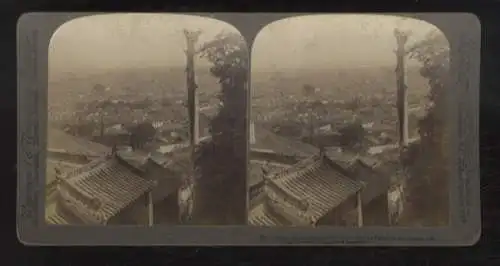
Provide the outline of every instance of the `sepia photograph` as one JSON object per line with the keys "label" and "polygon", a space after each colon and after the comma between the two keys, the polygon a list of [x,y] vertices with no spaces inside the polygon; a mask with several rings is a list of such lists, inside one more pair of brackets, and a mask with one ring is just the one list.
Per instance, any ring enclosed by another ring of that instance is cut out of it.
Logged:
{"label": "sepia photograph", "polygon": [[227,245],[442,246],[473,245],[481,235],[479,167],[479,98],[481,26],[476,15],[463,13],[337,14],[237,13],[35,13],[21,15],[17,29],[18,108],[17,201],[17,233],[19,241],[26,245],[171,245],[176,246]]}
{"label": "sepia photograph", "polygon": [[387,15],[339,15],[305,15],[278,20],[265,26],[257,35],[251,49],[251,80],[250,173],[248,177],[249,208],[248,213],[249,224],[255,226],[302,226],[307,227],[330,226],[358,227],[375,226],[428,227],[446,226],[449,222],[450,132],[446,102],[445,81],[448,77],[450,47],[446,36],[435,26],[423,20]]}
{"label": "sepia photograph", "polygon": [[161,14],[108,14],[87,16],[70,20],[59,27],[50,40],[48,59],[48,115],[45,202],[45,223],[56,225],[136,225],[142,226],[175,225],[205,225],[246,224],[246,144],[245,125],[248,64],[248,49],[244,39],[234,27],[216,19],[187,15]]}

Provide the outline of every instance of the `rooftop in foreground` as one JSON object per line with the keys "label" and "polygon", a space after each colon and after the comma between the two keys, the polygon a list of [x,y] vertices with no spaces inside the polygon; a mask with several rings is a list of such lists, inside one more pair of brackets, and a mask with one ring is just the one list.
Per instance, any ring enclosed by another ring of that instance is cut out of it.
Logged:
{"label": "rooftop in foreground", "polygon": [[[262,193],[265,196],[253,196],[251,206],[249,221],[256,225],[267,226],[284,219],[277,217],[277,213],[283,211],[288,214],[282,217],[296,217],[296,220],[305,223],[314,224],[322,217],[359,191],[363,188],[363,184],[347,176],[347,172],[339,166],[334,163],[325,156],[311,156],[290,167],[282,169],[268,175],[263,183]],[[288,218],[286,218],[291,225],[295,223]],[[253,187],[257,190],[257,185]],[[283,207],[275,207],[279,205]]]}
{"label": "rooftop in foreground", "polygon": [[[76,214],[77,212],[86,223],[103,224],[112,217],[118,213],[124,208],[155,187],[156,183],[154,181],[143,178],[137,170],[123,162],[117,156],[111,155],[94,160],[90,163],[66,173],[59,186],[59,194],[64,200],[60,202],[67,206],[65,209],[71,210]],[[57,219],[58,212],[51,217],[47,219]]]}

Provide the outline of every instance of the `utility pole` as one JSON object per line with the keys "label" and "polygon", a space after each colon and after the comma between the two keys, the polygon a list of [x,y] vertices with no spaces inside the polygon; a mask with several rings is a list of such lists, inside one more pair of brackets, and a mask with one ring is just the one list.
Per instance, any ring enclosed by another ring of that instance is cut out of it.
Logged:
{"label": "utility pole", "polygon": [[406,53],[405,46],[408,40],[409,34],[399,30],[400,29],[394,29],[394,34],[397,44],[396,54],[397,60],[397,65],[395,70],[396,74],[397,82],[397,107],[398,111],[399,131],[399,144],[400,148],[407,147],[408,143],[408,115],[407,92],[405,68],[405,57]]}

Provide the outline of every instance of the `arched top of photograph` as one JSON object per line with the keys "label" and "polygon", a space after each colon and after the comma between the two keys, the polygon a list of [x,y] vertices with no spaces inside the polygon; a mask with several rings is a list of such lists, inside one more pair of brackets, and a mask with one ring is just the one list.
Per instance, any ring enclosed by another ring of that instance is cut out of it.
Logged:
{"label": "arched top of photograph", "polygon": [[[257,71],[267,69],[275,69],[312,68],[317,69],[334,67],[339,68],[347,68],[377,65],[390,65],[394,63],[393,54],[397,44],[394,35],[405,35],[407,40],[406,44],[409,50],[414,46],[424,41],[436,43],[444,47],[450,46],[446,37],[435,25],[425,21],[408,17],[390,15],[362,14],[336,14],[332,15],[305,15],[278,20],[265,26],[257,35],[252,47],[252,68]],[[261,56],[265,50],[266,56]],[[276,60],[279,56],[283,60]],[[274,54],[271,58],[268,54]]]}
{"label": "arched top of photograph", "polygon": [[[246,45],[243,38],[235,27],[225,22],[211,18],[192,15],[143,13],[125,14],[112,14],[92,15],[73,19],[63,24],[54,32],[49,45],[49,80],[54,80],[61,76],[74,76],[83,75],[88,72],[102,72],[100,70],[179,66],[185,65],[186,31],[198,34],[195,48],[199,48],[215,39],[238,36],[238,40]],[[200,66],[210,66],[209,58],[202,58],[196,63]]]}

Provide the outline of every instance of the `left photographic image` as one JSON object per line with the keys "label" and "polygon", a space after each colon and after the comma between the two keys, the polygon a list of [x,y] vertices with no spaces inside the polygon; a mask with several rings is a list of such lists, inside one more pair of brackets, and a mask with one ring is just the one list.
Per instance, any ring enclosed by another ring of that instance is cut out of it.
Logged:
{"label": "left photographic image", "polygon": [[49,45],[48,121],[46,149],[45,222],[54,225],[135,225],[144,226],[179,225],[246,225],[246,92],[248,84],[248,48],[244,39],[235,28],[224,22],[213,19],[189,15],[157,14],[107,14],[81,17],[63,24],[53,35]]}

